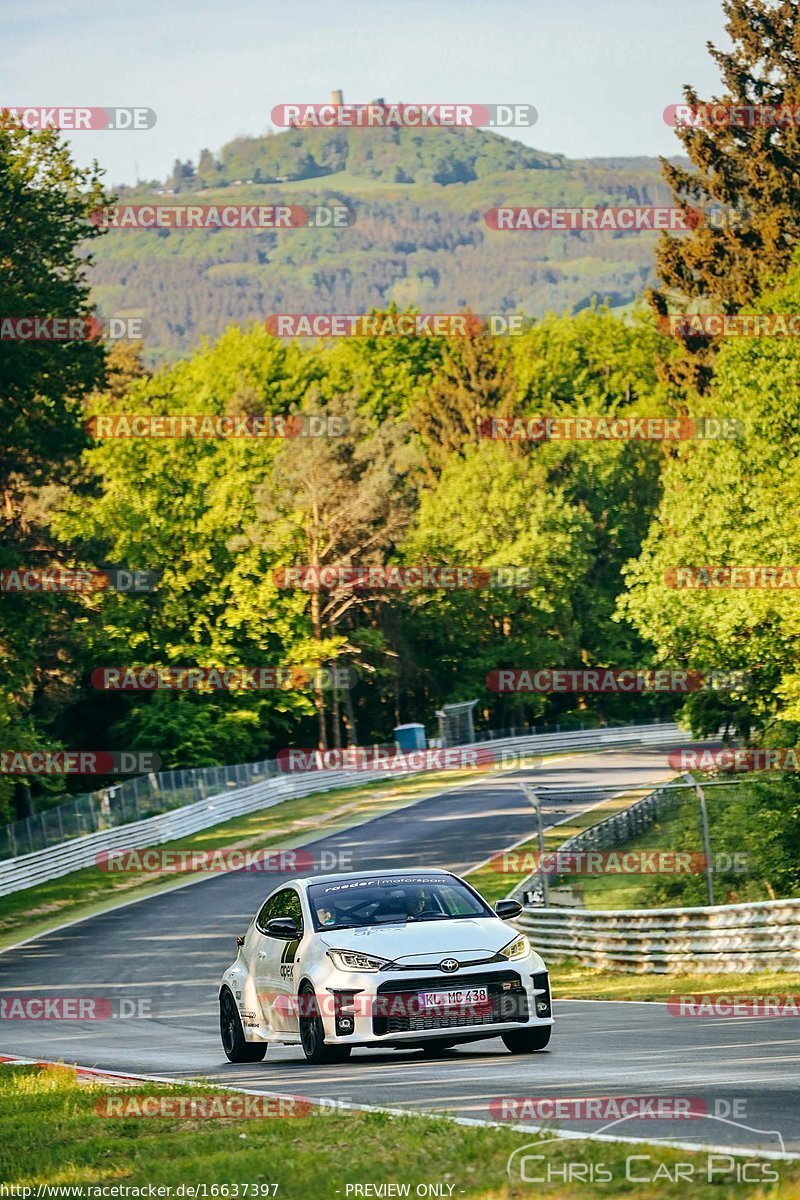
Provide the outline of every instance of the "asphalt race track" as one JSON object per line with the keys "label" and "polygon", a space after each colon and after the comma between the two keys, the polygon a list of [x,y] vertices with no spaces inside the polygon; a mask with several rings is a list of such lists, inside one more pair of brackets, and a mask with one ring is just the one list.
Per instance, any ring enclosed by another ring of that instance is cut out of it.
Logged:
{"label": "asphalt race track", "polygon": [[[684,1120],[627,1120],[606,1130],[616,1136],[780,1150],[800,1152],[800,1020],[789,1018],[677,1018],[664,1005],[620,1002],[559,1001],[555,994],[556,1028],[548,1052],[530,1056],[511,1056],[498,1039],[472,1043],[430,1059],[419,1052],[357,1050],[345,1065],[308,1067],[299,1048],[270,1048],[263,1064],[229,1065],[218,1041],[217,993],[220,974],[235,957],[235,936],[243,931],[263,898],[284,876],[238,872],[221,875],[89,919],[0,954],[0,992],[4,997],[85,996],[144,1001],[152,1016],[85,1021],[0,1020],[0,1054],[62,1060],[116,1071],[205,1080],[253,1089],[357,1104],[432,1110],[481,1119],[496,1118],[502,1097],[687,1097],[713,1116]],[[316,842],[314,848],[352,852],[352,868],[439,865],[461,872],[533,833],[532,810],[519,789],[520,780],[585,789],[590,785],[616,790],[654,782],[670,775],[665,750],[632,748],[565,757],[533,772],[521,771],[471,784]],[[601,792],[561,792],[544,806],[548,825],[597,801]],[[597,1133],[607,1122],[569,1123],[563,1129]],[[738,991],[746,993],[746,979],[738,980]]]}

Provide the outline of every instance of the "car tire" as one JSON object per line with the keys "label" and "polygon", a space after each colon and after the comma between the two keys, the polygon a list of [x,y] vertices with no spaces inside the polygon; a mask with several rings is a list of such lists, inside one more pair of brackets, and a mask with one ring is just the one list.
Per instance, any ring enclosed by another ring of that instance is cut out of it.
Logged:
{"label": "car tire", "polygon": [[519,1054],[532,1053],[544,1050],[548,1046],[551,1036],[552,1026],[542,1026],[514,1031],[501,1035],[505,1045],[512,1054]]}
{"label": "car tire", "polygon": [[343,1062],[349,1058],[352,1047],[345,1045],[326,1045],[324,1041],[324,1028],[312,986],[305,984],[298,995],[310,997],[308,1001],[300,1004],[299,1028],[302,1048],[307,1061],[315,1065]]}
{"label": "car tire", "polygon": [[238,1063],[263,1061],[267,1051],[267,1044],[250,1043],[246,1041],[237,1006],[232,993],[226,988],[220,993],[220,1031],[223,1049],[229,1061]]}

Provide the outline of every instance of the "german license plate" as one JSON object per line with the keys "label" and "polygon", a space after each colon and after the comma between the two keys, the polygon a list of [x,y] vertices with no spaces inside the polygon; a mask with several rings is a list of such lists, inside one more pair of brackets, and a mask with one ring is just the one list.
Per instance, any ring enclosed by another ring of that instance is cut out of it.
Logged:
{"label": "german license plate", "polygon": [[420,1007],[426,1008],[468,1007],[487,1004],[489,1000],[487,987],[476,987],[420,992],[418,996]]}

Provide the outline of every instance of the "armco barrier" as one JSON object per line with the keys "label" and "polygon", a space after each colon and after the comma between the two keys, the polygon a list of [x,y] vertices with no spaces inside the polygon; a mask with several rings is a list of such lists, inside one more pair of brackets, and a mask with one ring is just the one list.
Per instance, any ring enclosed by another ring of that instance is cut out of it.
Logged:
{"label": "armco barrier", "polygon": [[515,924],[525,931],[545,961],[571,960],[588,967],[630,973],[746,973],[765,970],[800,970],[800,898],[714,907],[593,911],[526,908]]}
{"label": "armco barrier", "polygon": [[[238,816],[272,806],[294,797],[346,787],[386,778],[383,771],[347,771],[283,775],[137,821],[73,839],[48,848],[0,862],[0,895],[8,894],[95,864],[100,851],[122,848],[137,849],[154,846],[187,836]],[[480,752],[492,747],[497,756],[538,754],[567,749],[598,749],[637,744],[680,745],[691,737],[672,723],[655,724],[536,735],[477,743],[473,747]]]}
{"label": "armco barrier", "polygon": [[324,780],[312,773],[276,778],[135,822],[81,837],[31,854],[0,862],[0,895],[8,894],[95,864],[100,852],[113,849],[139,849],[163,844],[192,834],[238,816],[270,807],[292,798],[385,778],[385,772],[326,772]]}

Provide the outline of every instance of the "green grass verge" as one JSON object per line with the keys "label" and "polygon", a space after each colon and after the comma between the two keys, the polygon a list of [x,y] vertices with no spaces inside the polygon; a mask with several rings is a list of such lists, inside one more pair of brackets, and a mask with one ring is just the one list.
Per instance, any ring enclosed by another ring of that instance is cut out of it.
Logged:
{"label": "green grass verge", "polygon": [[[125,1102],[147,1095],[196,1095],[203,1087],[153,1085],[122,1089],[99,1082],[79,1083],[68,1069],[4,1067],[0,1069],[0,1180],[22,1186],[171,1186],[206,1185],[211,1196],[244,1197],[243,1185],[250,1184],[249,1196],[275,1194],[279,1200],[347,1200],[347,1184],[409,1184],[412,1197],[418,1184],[445,1185],[444,1194],[476,1200],[506,1200],[533,1195],[544,1200],[626,1196],[640,1200],[674,1200],[686,1194],[686,1183],[661,1178],[651,1184],[626,1183],[625,1156],[650,1154],[649,1173],[672,1171],[676,1163],[693,1163],[700,1179],[690,1188],[694,1200],[729,1200],[738,1197],[790,1200],[800,1189],[800,1163],[769,1163],[780,1179],[767,1193],[746,1185],[704,1182],[709,1156],[660,1146],[632,1146],[584,1141],[552,1141],[529,1152],[545,1154],[547,1161],[530,1167],[564,1172],[567,1163],[601,1164],[613,1174],[614,1183],[510,1184],[505,1167],[510,1152],[535,1140],[531,1135],[496,1127],[461,1126],[447,1120],[340,1111],[323,1115],[243,1120],[128,1117],[103,1118],[95,1109],[109,1097]],[[228,1190],[211,1192],[212,1185],[228,1185]]]}
{"label": "green grass verge", "polygon": [[730,993],[747,997],[754,996],[800,995],[800,973],[780,972],[760,972],[744,974],[684,974],[640,975],[594,970],[576,962],[558,962],[549,964],[554,999],[629,1000],[664,1001],[675,995]]}
{"label": "green grass verge", "polygon": [[[585,908],[597,910],[704,905],[708,903],[704,871],[682,875],[574,875],[558,882],[568,882],[581,891]],[[648,830],[624,843],[619,849],[627,851],[653,850],[674,851],[702,856],[703,848],[699,805],[694,791],[688,788],[676,794],[671,805]],[[745,785],[735,789],[706,789],[712,855],[722,867],[732,863],[736,855],[746,856],[748,852],[747,831],[732,822],[732,795],[745,791]],[[776,898],[776,893],[760,875],[757,866],[755,872],[736,873],[732,870],[714,869],[715,904],[763,901]]]}

